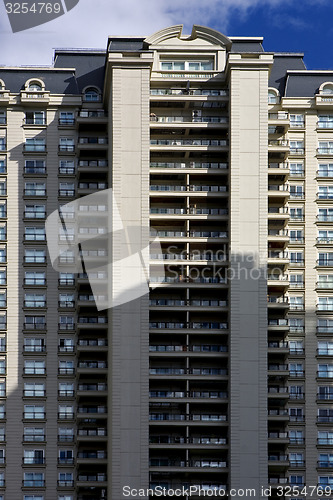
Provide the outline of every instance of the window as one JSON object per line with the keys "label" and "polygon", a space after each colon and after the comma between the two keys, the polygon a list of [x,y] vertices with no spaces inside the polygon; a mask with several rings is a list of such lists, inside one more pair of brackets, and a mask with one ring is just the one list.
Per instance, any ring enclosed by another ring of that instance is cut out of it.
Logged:
{"label": "window", "polygon": [[74,340],[72,339],[67,338],[63,339],[59,339],[59,346],[58,348],[59,352],[74,352]]}
{"label": "window", "polygon": [[304,483],[304,476],[298,475],[290,475],[289,477],[289,481],[290,485],[303,485]]}
{"label": "window", "polygon": [[45,429],[42,427],[25,427],[24,430],[23,440],[26,442],[40,442],[45,441]]}
{"label": "window", "polygon": [[301,177],[304,175],[304,167],[303,163],[289,163],[290,176]]}
{"label": "window", "polygon": [[4,440],[6,439],[5,432],[5,427],[0,427],[0,442],[6,441]]}
{"label": "window", "polygon": [[44,450],[42,449],[38,450],[30,449],[28,450],[24,450],[23,455],[23,460],[24,464],[39,464],[37,465],[43,464],[45,460],[44,457]]}
{"label": "window", "polygon": [[45,272],[35,271],[26,271],[25,274],[25,285],[46,285]]}
{"label": "window", "polygon": [[30,488],[37,487],[42,487],[45,485],[44,474],[45,473],[29,472],[25,472],[24,475],[23,486],[26,487],[32,487]]}
{"label": "window", "polygon": [[31,308],[38,308],[42,307],[42,308],[46,307],[46,298],[45,294],[34,294],[28,293],[30,294],[25,294],[24,307]]}
{"label": "window", "polygon": [[93,102],[100,101],[101,95],[100,97],[100,93],[96,88],[92,87],[88,87],[84,92],[84,101],[88,102],[95,101]]}
{"label": "window", "polygon": [[76,149],[75,148],[74,138],[70,137],[61,137],[60,139],[59,146],[59,150],[62,151],[72,152]]}
{"label": "window", "polygon": [[73,450],[69,449],[60,449],[59,451],[58,462],[61,464],[73,464],[74,460],[73,455]]}
{"label": "window", "polygon": [[25,123],[29,125],[45,125],[45,112],[43,111],[26,111]]}
{"label": "window", "polygon": [[30,82],[28,88],[29,91],[34,91],[39,92],[37,91],[42,91],[43,89],[41,84],[37,82]]}
{"label": "window", "polygon": [[318,422],[323,423],[329,423],[333,422],[333,409],[327,408],[319,408],[318,411]]}
{"label": "window", "polygon": [[318,444],[323,445],[332,445],[333,443],[333,432],[331,431],[318,431]]}
{"label": "window", "polygon": [[318,256],[318,265],[321,266],[332,266],[333,264],[333,252],[327,252],[323,253],[319,253]]}
{"label": "window", "polygon": [[0,379],[0,397],[5,397],[6,395],[6,383],[3,379],[2,382]]}
{"label": "window", "polygon": [[6,123],[6,110],[0,110],[0,125],[5,125]]}
{"label": "window", "polygon": [[275,104],[279,102],[278,95],[277,91],[275,90],[269,90],[268,93],[268,104]]}
{"label": "window", "polygon": [[[6,276],[6,270],[0,270],[0,285],[6,285],[7,281]],[[0,256],[1,254],[1,248],[0,250]]]}
{"label": "window", "polygon": [[59,306],[62,307],[67,307],[71,308],[74,307],[74,294],[72,293],[60,293],[59,296]]}
{"label": "window", "polygon": [[43,375],[46,373],[45,362],[46,361],[29,360],[25,360],[24,365],[24,374],[27,375]]}
{"label": "window", "polygon": [[302,140],[290,140],[289,144],[290,146],[290,154],[303,154],[304,152],[304,141]]}
{"label": "window", "polygon": [[318,124],[317,122],[318,128],[329,128],[329,129],[333,128],[333,115],[319,115],[318,118]]}
{"label": "window", "polygon": [[321,221],[325,222],[326,221],[330,222],[333,221],[333,208],[319,208],[318,213],[318,220]]}
{"label": "window", "polygon": [[74,429],[72,428],[66,428],[60,427],[58,430],[58,440],[61,441],[71,442],[74,441]]}
{"label": "window", "polygon": [[24,405],[24,419],[44,419],[45,417],[45,409],[44,405]]}
{"label": "window", "polygon": [[58,486],[66,487],[67,486],[73,486],[73,473],[63,472],[62,472],[58,474]]}
{"label": "window", "polygon": [[4,291],[0,290],[0,308],[8,306],[7,305],[7,295],[6,291]]}
{"label": "window", "polygon": [[317,322],[317,329],[318,333],[333,333],[333,320],[324,318],[326,319],[318,319]]}
{"label": "window", "polygon": [[44,352],[45,350],[45,339],[43,338],[37,338],[25,337],[24,340],[24,352]]}
{"label": "window", "polygon": [[333,141],[319,141],[318,146],[318,154],[332,154],[333,152]]}
{"label": "window", "polygon": [[[333,476],[328,476],[328,475],[326,476],[318,476],[318,486],[320,486],[324,488],[327,486],[333,487]],[[330,466],[332,466],[331,464]]]}
{"label": "window", "polygon": [[329,341],[318,341],[318,354],[321,355],[329,355],[329,356],[333,355],[333,342]]}
{"label": "window", "polygon": [[302,363],[289,363],[289,368],[290,376],[293,377],[297,377],[304,376],[304,368]]}
{"label": "window", "polygon": [[291,265],[292,264],[299,264],[304,262],[304,255],[302,251],[294,252],[290,252],[289,257]]}
{"label": "window", "polygon": [[72,405],[59,405],[59,419],[73,419],[74,417],[74,409]]}
{"label": "window", "polygon": [[38,495],[24,495],[24,500],[44,500],[44,496]]}
{"label": "window", "polygon": [[318,301],[317,308],[318,311],[332,311],[333,309],[333,296],[328,296],[324,297],[318,297]]}
{"label": "window", "polygon": [[61,382],[60,384],[59,382],[59,388],[58,392],[59,396],[71,397],[74,396],[74,383],[65,382]]}
{"label": "window", "polygon": [[74,374],[74,361],[59,361],[59,374]]}
{"label": "window", "polygon": [[321,199],[333,199],[333,186],[319,186],[318,191],[318,198]]}
{"label": "window", "polygon": [[318,364],[318,377],[321,378],[333,378],[333,364]]}
{"label": "window", "polygon": [[291,310],[303,310],[304,308],[304,297],[302,296],[289,296],[290,311]]}
{"label": "window", "polygon": [[45,316],[35,316],[26,315],[25,317],[25,321],[24,325],[25,329],[42,330],[46,329],[46,321]]}
{"label": "window", "polygon": [[5,352],[6,350],[6,337],[4,336],[0,336],[0,352]]}
{"label": "window", "polygon": [[62,330],[73,330],[74,328],[74,316],[60,316],[59,319],[59,329]]}
{"label": "window", "polygon": [[321,400],[333,400],[333,386],[319,386],[318,389],[318,399]]}
{"label": "window", "polygon": [[303,128],[305,125],[304,115],[302,114],[290,114],[290,126],[294,128],[294,127]]}
{"label": "window", "polygon": [[296,185],[291,185],[289,186],[290,194],[290,198],[294,199],[296,198],[300,198],[300,199],[304,198],[304,185],[300,184]]}
{"label": "window", "polygon": [[25,184],[25,188],[24,192],[25,196],[45,196],[46,194],[46,186],[44,182],[26,182]]}
{"label": "window", "polygon": [[74,112],[70,111],[62,111],[60,112],[59,123],[61,125],[73,125],[75,121],[74,118]]}
{"label": "window", "polygon": [[328,164],[324,164],[320,163],[318,167],[318,176],[323,177],[333,177],[333,164],[329,163]]}
{"label": "window", "polygon": [[304,440],[304,432],[301,430],[289,430],[289,436],[290,444],[303,444]]}
{"label": "window", "polygon": [[24,396],[27,397],[44,397],[45,395],[45,384],[43,383],[39,383],[36,382],[32,383],[25,383],[24,386]]}
{"label": "window", "polygon": [[37,137],[33,138],[27,138],[25,144],[25,151],[39,152],[45,152],[46,150],[46,142],[45,138],[42,138]]}
{"label": "window", "polygon": [[293,220],[303,220],[304,216],[303,207],[291,207],[290,210],[290,219]]}
{"label": "window", "polygon": [[45,160],[25,160],[25,164],[24,173],[27,174],[45,174],[46,172],[46,167]]}
{"label": "window", "polygon": [[75,283],[75,275],[72,273],[59,273],[59,284],[62,285],[74,285]]}
{"label": "window", "polygon": [[24,236],[26,241],[45,241],[46,237],[45,232],[45,227],[25,227],[25,232]]}
{"label": "window", "polygon": [[5,173],[7,172],[6,165],[6,160],[4,159],[0,159],[0,173]]}
{"label": "window", "polygon": [[[59,497],[58,495],[58,500],[73,500],[73,496],[71,495],[60,495]],[[0,499],[1,500],[1,497]]]}
{"label": "window", "polygon": [[42,249],[34,249],[26,248],[25,251],[24,262],[27,263],[45,263],[46,261],[46,251]]}
{"label": "window", "polygon": [[4,358],[0,358],[0,373],[1,375],[5,375],[6,373],[6,359]]}
{"label": "window", "polygon": [[323,243],[330,243],[332,240],[333,242],[333,230],[319,230],[318,233],[318,242]]}
{"label": "window", "polygon": [[333,84],[331,83],[324,83],[326,84],[322,84],[322,86],[320,88],[320,94],[330,95],[333,94]]}
{"label": "window", "polygon": [[289,342],[289,346],[290,354],[302,354],[304,350],[303,341],[301,340],[290,340]]}
{"label": "window", "polygon": [[303,453],[289,453],[289,456],[290,466],[299,466],[304,464],[304,457]]}
{"label": "window", "polygon": [[290,421],[303,421],[304,419],[303,408],[289,408],[289,411]]}
{"label": "window", "polygon": [[43,219],[47,216],[46,215],[45,205],[26,205],[24,214],[25,218],[34,219]]}
{"label": "window", "polygon": [[5,417],[5,406],[4,404],[0,404],[0,419],[4,419]]}
{"label": "window", "polygon": [[0,137],[0,151],[5,151],[6,149],[6,138],[4,137]]}
{"label": "window", "polygon": [[60,160],[59,165],[59,173],[62,174],[66,174],[73,175],[75,172],[75,167],[74,160]]}
{"label": "window", "polygon": [[0,181],[0,194],[1,196],[5,196],[7,194],[7,190],[6,181]]}
{"label": "window", "polygon": [[75,192],[75,187],[74,183],[65,182],[61,182],[60,184],[59,182],[59,196],[74,196]]}

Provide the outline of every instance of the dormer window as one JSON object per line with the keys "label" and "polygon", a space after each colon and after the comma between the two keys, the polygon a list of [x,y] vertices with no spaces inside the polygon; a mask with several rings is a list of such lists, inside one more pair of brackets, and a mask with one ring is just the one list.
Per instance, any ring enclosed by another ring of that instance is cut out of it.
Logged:
{"label": "dormer window", "polygon": [[275,89],[272,89],[268,90],[268,104],[277,104],[279,102],[279,98],[278,91]]}
{"label": "dormer window", "polygon": [[100,92],[97,88],[93,87],[88,87],[84,92],[84,100],[87,102],[93,102],[100,101]]}
{"label": "dormer window", "polygon": [[329,95],[333,95],[333,83],[329,82],[330,83],[324,83],[320,88],[320,94]]}
{"label": "dormer window", "polygon": [[199,60],[185,61],[181,60],[165,61],[161,61],[161,70],[170,71],[212,71],[214,68],[213,60],[207,60]]}
{"label": "dormer window", "polygon": [[28,90],[31,91],[42,91],[42,87],[39,83],[35,82],[31,82],[29,85]]}

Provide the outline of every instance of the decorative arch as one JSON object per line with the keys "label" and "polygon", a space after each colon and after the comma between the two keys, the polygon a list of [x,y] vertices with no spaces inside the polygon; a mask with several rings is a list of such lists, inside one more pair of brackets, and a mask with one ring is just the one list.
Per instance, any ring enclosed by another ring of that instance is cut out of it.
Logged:
{"label": "decorative arch", "polygon": [[28,91],[45,91],[45,84],[42,79],[36,78],[32,78],[28,80],[27,80],[25,84],[25,90]]}
{"label": "decorative arch", "polygon": [[268,90],[268,103],[270,104],[274,104],[278,103],[280,99],[280,95],[278,90],[277,89],[273,87],[269,87]]}
{"label": "decorative arch", "polygon": [[192,31],[190,37],[182,37],[183,25],[175,25],[163,29],[146,38],[145,42],[151,45],[156,45],[161,43],[169,39],[174,38],[178,38],[184,41],[189,41],[197,39],[197,38],[206,40],[213,45],[217,45],[226,47],[227,49],[231,48],[232,43],[230,39],[221,33],[213,29],[206,27],[198,25],[193,25]]}
{"label": "decorative arch", "polygon": [[99,101],[101,97],[101,91],[98,87],[93,85],[89,85],[84,88],[82,92],[84,96],[84,100],[89,102],[90,101]]}
{"label": "decorative arch", "polygon": [[0,80],[0,90],[5,90],[5,84],[3,80],[1,78]]}
{"label": "decorative arch", "polygon": [[321,84],[319,88],[319,93],[322,94],[326,94],[333,95],[333,82],[328,81]]}

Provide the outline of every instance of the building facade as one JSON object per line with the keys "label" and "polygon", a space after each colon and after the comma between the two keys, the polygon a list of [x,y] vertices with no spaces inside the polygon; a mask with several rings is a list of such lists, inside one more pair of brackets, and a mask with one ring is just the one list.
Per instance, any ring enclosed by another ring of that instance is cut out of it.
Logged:
{"label": "building facade", "polygon": [[[145,38],[109,38],[106,50],[57,50],[52,68],[0,68],[0,452],[0,500],[114,500],[138,498],[134,490],[151,488],[140,497],[151,498],[155,489],[192,488],[192,498],[214,491],[254,489],[256,498],[266,498],[260,488],[271,488],[271,498],[288,497],[286,487],[297,487],[301,498],[320,498],[320,491],[303,491],[303,486],[329,488],[333,483],[333,71],[308,71],[300,54],[265,52],[260,38],[227,37],[211,29],[195,25],[190,36],[182,35],[182,26],[172,26]],[[112,264],[125,258],[128,244],[115,222],[105,222],[110,206],[85,202],[85,196],[111,189],[123,224],[135,229],[134,252],[142,252],[150,264],[148,272],[142,265],[141,277],[148,280],[150,292],[110,308],[96,308],[95,282],[106,282],[112,299],[133,286],[133,274],[124,263],[122,270]],[[55,267],[49,260],[45,227],[46,218],[61,207],[62,231],[55,235],[65,249]],[[80,213],[73,212],[70,203],[80,198]],[[160,248],[156,251],[148,243],[158,236]],[[78,234],[70,224],[80,218]],[[76,267],[76,246],[82,264]]]}

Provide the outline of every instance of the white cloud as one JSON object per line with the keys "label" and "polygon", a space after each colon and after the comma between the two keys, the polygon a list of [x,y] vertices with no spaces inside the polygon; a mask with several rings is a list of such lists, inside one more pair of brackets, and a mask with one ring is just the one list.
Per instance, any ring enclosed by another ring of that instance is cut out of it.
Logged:
{"label": "white cloud", "polygon": [[[260,6],[264,8],[275,8],[285,4],[289,6],[293,3],[299,5],[297,0],[139,0],[81,0],[75,8],[65,15],[53,21],[39,27],[13,34],[6,16],[3,4],[0,0],[0,65],[25,65],[50,64],[54,47],[92,47],[105,48],[108,35],[137,36],[147,36],[164,27],[175,24],[185,24],[184,32],[190,33],[193,23],[204,25],[218,25],[218,29],[226,33],[232,15],[236,12],[245,16],[249,9]],[[304,0],[305,3],[318,3],[318,0]]]}

